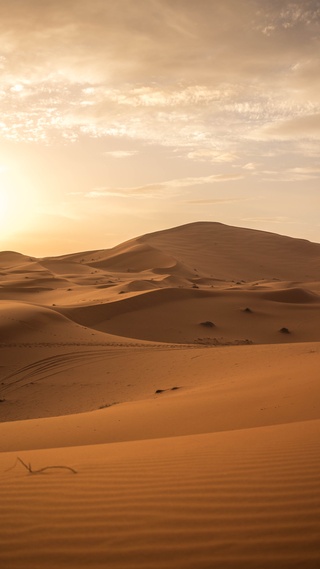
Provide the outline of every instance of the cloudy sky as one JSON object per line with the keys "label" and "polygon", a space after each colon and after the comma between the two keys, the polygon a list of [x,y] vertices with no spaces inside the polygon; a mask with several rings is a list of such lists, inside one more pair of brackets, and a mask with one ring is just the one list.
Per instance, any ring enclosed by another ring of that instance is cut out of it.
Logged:
{"label": "cloudy sky", "polygon": [[32,255],[45,255],[109,247],[140,234],[199,220],[214,221],[275,232],[320,242],[320,63],[320,0],[0,0],[0,249],[13,249]]}

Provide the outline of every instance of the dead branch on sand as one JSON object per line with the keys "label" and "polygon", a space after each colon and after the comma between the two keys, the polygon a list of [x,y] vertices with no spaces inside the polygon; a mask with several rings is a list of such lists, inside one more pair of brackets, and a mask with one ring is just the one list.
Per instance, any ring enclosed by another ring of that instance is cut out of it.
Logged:
{"label": "dead branch on sand", "polygon": [[78,472],[76,470],[68,466],[58,466],[60,465],[48,466],[37,470],[33,470],[31,464],[27,464],[19,457],[17,457],[15,464],[10,468],[5,472],[7,472],[14,469],[18,462],[19,462],[27,469],[30,474],[40,474],[50,469],[65,469],[75,474]]}

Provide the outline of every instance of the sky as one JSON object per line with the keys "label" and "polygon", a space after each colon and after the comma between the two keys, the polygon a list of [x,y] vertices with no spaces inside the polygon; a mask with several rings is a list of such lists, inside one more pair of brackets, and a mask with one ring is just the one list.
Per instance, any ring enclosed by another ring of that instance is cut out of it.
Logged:
{"label": "sky", "polygon": [[0,250],[14,250],[34,256],[55,255],[78,251],[109,248],[135,236],[196,221],[213,221],[288,235],[320,242],[320,0],[9,0],[0,1]]}

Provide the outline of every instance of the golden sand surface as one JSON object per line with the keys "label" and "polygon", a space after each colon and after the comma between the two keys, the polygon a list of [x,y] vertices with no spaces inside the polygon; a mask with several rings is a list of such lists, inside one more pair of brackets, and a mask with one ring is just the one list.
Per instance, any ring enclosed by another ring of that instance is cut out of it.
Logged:
{"label": "golden sand surface", "polygon": [[195,569],[224,568],[317,568],[320,564],[320,244],[216,223],[196,223],[140,237],[111,249],[40,259],[9,252],[0,252],[0,565],[6,569],[97,568]]}

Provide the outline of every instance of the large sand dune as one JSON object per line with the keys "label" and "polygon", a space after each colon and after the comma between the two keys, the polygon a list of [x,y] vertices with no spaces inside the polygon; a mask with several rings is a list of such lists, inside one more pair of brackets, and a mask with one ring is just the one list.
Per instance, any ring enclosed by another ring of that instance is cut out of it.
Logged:
{"label": "large sand dune", "polygon": [[[0,563],[6,569],[87,568],[200,568],[317,568],[320,563],[320,448],[320,245],[277,235],[211,223],[197,223],[136,238],[115,248],[40,259],[11,252],[0,252],[0,495],[1,508]],[[59,467],[33,473],[49,466],[69,466],[78,473]],[[17,458],[21,458],[33,472],[29,472]]]}

